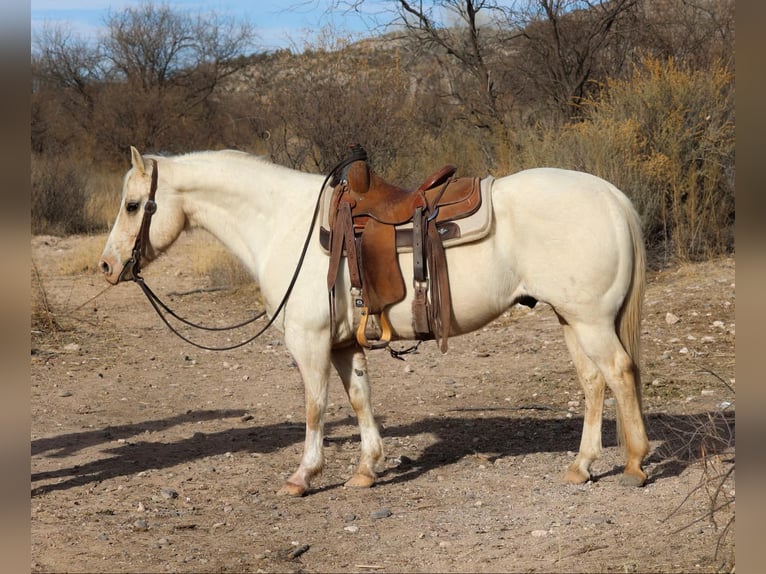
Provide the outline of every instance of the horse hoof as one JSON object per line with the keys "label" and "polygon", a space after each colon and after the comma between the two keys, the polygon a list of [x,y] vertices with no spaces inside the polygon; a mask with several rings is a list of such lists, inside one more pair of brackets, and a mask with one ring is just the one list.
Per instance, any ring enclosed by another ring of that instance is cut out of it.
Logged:
{"label": "horse hoof", "polygon": [[564,482],[569,484],[578,485],[586,483],[590,478],[590,474],[582,472],[578,467],[574,469],[570,468],[567,471],[564,477]]}
{"label": "horse hoof", "polygon": [[288,481],[278,490],[277,495],[282,496],[300,497],[305,494],[306,488],[302,486]]}
{"label": "horse hoof", "polygon": [[647,475],[641,471],[641,474],[630,474],[624,473],[620,476],[619,481],[620,486],[632,487],[642,487],[646,483]]}
{"label": "horse hoof", "polygon": [[370,476],[363,474],[357,473],[344,484],[348,487],[361,488],[369,488],[373,485],[375,481],[375,477]]}

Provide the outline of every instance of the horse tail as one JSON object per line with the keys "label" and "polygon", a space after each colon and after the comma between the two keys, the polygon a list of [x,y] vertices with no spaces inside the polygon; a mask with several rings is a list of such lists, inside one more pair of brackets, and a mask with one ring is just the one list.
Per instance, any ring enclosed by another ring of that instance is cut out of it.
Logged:
{"label": "horse tail", "polygon": [[[617,333],[620,341],[632,362],[633,366],[635,392],[639,407],[642,412],[642,391],[640,361],[640,344],[642,309],[646,284],[645,274],[646,256],[640,219],[635,209],[626,196],[619,194],[631,237],[633,262],[630,286],[616,320]],[[625,429],[618,417],[617,424],[617,434],[619,442],[624,445],[627,441],[623,434]]]}

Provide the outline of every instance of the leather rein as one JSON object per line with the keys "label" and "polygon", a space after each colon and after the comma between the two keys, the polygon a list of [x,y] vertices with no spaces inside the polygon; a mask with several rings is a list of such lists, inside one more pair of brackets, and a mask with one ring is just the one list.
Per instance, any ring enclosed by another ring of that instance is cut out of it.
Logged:
{"label": "leather rein", "polygon": [[205,331],[225,331],[234,330],[250,324],[265,315],[265,311],[260,312],[253,317],[237,324],[225,327],[214,327],[197,324],[180,316],[163,302],[146,284],[144,279],[140,274],[142,257],[145,257],[149,246],[149,231],[152,217],[157,209],[155,198],[157,188],[158,168],[156,160],[151,159],[153,167],[149,196],[144,206],[143,218],[130,257],[126,262],[120,275],[120,281],[131,280],[137,283],[160,318],[173,333],[186,342],[200,349],[215,351],[225,351],[241,347],[253,341],[270,327],[286,302],[293,286],[302,262],[303,255],[287,292],[279,306],[266,325],[250,338],[242,342],[226,346],[218,347],[203,345],[191,340],[179,332],[169,321],[163,311],[177,320],[188,326]]}

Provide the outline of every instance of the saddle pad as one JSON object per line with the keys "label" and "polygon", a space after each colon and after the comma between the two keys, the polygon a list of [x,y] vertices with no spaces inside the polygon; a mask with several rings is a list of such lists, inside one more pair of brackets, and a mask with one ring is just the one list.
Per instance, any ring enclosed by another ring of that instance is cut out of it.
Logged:
{"label": "saddle pad", "polygon": [[[465,218],[436,224],[442,239],[442,243],[445,249],[466,243],[480,240],[488,234],[491,228],[493,213],[491,198],[491,190],[494,179],[491,175],[480,181],[481,204],[475,212]],[[329,255],[329,246],[330,232],[329,217],[333,188],[328,185],[322,192],[320,211],[320,243],[323,251]],[[413,226],[412,221],[396,226],[396,236],[397,252],[412,252],[412,230]]]}

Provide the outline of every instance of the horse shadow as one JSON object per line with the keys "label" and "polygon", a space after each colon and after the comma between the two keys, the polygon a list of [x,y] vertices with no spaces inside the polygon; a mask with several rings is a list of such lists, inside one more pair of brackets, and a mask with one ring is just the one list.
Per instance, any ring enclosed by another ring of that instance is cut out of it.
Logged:
{"label": "horse shadow", "polygon": [[[386,436],[411,436],[423,433],[435,435],[437,440],[430,445],[415,459],[405,457],[399,465],[382,472],[378,484],[406,482],[426,473],[458,462],[463,458],[481,453],[483,459],[491,463],[500,458],[520,456],[543,452],[560,453],[578,450],[583,421],[581,417],[536,418],[532,417],[498,416],[473,419],[454,417],[421,420],[412,424],[386,428]],[[645,467],[651,467],[647,484],[679,475],[689,466],[701,461],[706,457],[721,455],[734,462],[735,430],[735,412],[718,410],[686,415],[650,414],[645,419],[649,441],[657,444],[644,461]],[[602,429],[602,443],[605,448],[618,446],[616,421],[604,418]],[[593,481],[622,473],[622,465],[592,476]]]}
{"label": "horse shadow", "polygon": [[[304,425],[288,421],[266,425],[250,425],[240,428],[230,427],[215,433],[195,433],[190,437],[169,443],[139,440],[145,431],[159,431],[174,425],[245,416],[245,410],[205,410],[190,412],[168,418],[103,428],[33,440],[31,446],[32,455],[63,458],[86,448],[117,440],[117,445],[101,451],[114,456],[67,467],[32,473],[31,482],[56,481],[34,487],[30,493],[34,497],[49,492],[81,486],[152,469],[161,469],[212,456],[238,452],[267,454],[301,443],[304,435]],[[542,418],[508,415],[469,417],[456,413],[439,419],[431,417],[400,425],[383,423],[383,437],[398,438],[428,434],[437,438],[415,458],[402,456],[399,465],[384,470],[379,476],[378,485],[408,482],[428,472],[454,464],[466,457],[481,453],[492,463],[495,459],[544,452],[558,453],[578,450],[583,418],[565,417]],[[734,412],[711,411],[690,415],[649,414],[646,419],[649,439],[660,443],[645,461],[652,466],[649,482],[679,475],[685,468],[701,459],[701,455],[734,454]],[[344,420],[328,421],[326,428],[327,440],[358,440],[358,436],[347,437],[347,426],[355,423],[350,417]],[[603,447],[616,446],[616,426],[613,420],[605,419],[602,432]],[[622,472],[619,467],[592,477],[596,480]],[[331,484],[315,490],[337,489],[341,484]]]}

